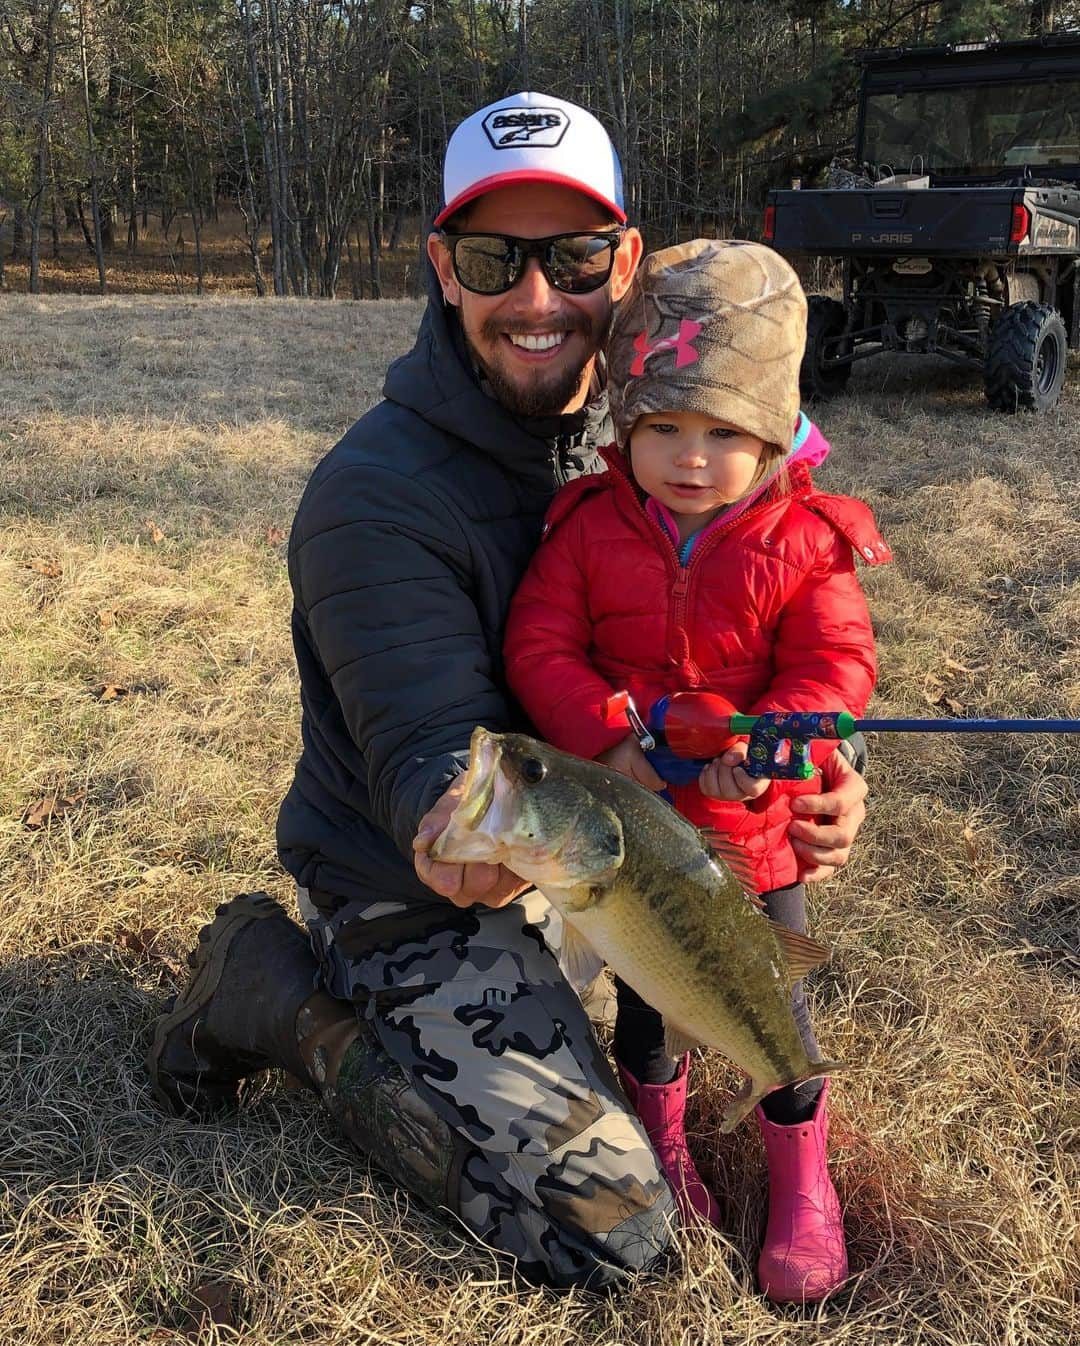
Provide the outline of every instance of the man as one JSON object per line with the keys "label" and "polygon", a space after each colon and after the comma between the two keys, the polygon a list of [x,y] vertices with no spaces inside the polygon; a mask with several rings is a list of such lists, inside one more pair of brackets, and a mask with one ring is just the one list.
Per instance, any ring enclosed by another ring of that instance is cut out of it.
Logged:
{"label": "man", "polygon": [[[222,907],[192,956],[192,981],[158,1025],[148,1062],[158,1097],[177,1109],[199,1113],[233,1100],[241,1077],[276,1064],[314,1088],[350,1138],[396,1181],[433,1206],[446,1208],[537,1283],[601,1287],[656,1262],[669,1244],[674,1206],[653,1152],[545,939],[547,907],[501,866],[435,864],[426,853],[452,810],[473,727],[522,728],[502,681],[501,642],[507,604],[539,536],[546,507],[560,484],[599,465],[594,445],[606,434],[596,355],[614,303],[625,293],[643,250],[639,233],[626,225],[618,161],[603,127],[583,109],[550,97],[520,93],[476,113],[454,131],[444,162],[445,205],[428,240],[430,299],[415,348],[390,368],[383,397],[314,470],[289,539],[294,641],[301,681],[303,751],[278,823],[279,853],[297,883],[317,962],[300,930],[267,896],[242,897]],[[837,757],[820,807],[826,826],[809,816],[794,825],[810,878],[843,863],[862,816],[863,782]]]}

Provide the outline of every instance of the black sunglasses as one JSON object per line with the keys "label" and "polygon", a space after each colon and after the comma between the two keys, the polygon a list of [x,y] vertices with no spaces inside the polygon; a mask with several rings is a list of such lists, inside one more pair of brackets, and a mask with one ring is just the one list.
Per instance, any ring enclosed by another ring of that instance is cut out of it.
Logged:
{"label": "black sunglasses", "polygon": [[623,229],[600,232],[576,232],[534,239],[492,233],[443,233],[443,238],[450,252],[455,275],[462,287],[473,293],[490,296],[507,292],[521,279],[530,256],[537,259],[548,282],[557,290],[571,294],[587,294],[602,287],[609,279]]}

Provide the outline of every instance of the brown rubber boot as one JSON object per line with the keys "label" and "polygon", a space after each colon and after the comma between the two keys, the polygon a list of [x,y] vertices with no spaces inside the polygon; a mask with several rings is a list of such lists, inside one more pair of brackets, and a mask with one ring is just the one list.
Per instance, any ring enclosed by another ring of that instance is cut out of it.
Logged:
{"label": "brown rubber boot", "polygon": [[458,1176],[468,1145],[418,1093],[403,1068],[384,1050],[372,1026],[352,1013],[351,1025],[341,1020],[341,1003],[319,991],[304,1004],[296,1021],[296,1033],[307,1076],[312,1080],[343,1134],[392,1179],[433,1208],[458,1209]]}
{"label": "brown rubber boot", "polygon": [[[300,1007],[313,995],[319,966],[304,932],[268,894],[256,893],[238,897],[218,908],[214,920],[200,931],[198,944],[188,958],[191,974],[188,984],[158,1020],[146,1062],[156,1098],[173,1112],[204,1118],[235,1105],[243,1078],[277,1066],[307,1082],[307,1071],[296,1041],[295,1024]],[[338,1004],[338,1018],[356,1024],[355,1008]]]}
{"label": "brown rubber boot", "polygon": [[372,1027],[358,1018],[355,1006],[314,989],[319,967],[304,932],[268,894],[242,895],[218,908],[215,919],[200,932],[198,945],[188,959],[192,974],[188,984],[157,1022],[147,1064],[156,1097],[172,1111],[202,1119],[235,1105],[243,1078],[272,1067],[284,1068],[319,1095],[345,1136],[399,1184],[431,1206],[457,1208],[457,1177],[467,1146],[418,1094],[405,1072],[382,1047]]}

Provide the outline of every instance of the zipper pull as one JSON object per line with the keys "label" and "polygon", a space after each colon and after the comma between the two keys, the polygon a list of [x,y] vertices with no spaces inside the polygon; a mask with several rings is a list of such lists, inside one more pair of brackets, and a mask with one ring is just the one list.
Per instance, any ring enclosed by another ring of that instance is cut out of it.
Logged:
{"label": "zipper pull", "polygon": [[585,464],[584,459],[572,450],[575,448],[574,438],[566,434],[560,434],[556,440],[556,450],[560,466],[565,473],[575,469],[579,473],[584,470]]}

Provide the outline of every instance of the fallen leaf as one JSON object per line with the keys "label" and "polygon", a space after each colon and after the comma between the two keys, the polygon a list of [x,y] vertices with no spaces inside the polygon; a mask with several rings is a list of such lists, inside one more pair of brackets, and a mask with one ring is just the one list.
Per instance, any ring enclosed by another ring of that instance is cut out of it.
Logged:
{"label": "fallen leaf", "polygon": [[974,871],[981,872],[983,868],[975,841],[975,831],[969,826],[964,826],[962,833],[969,864]]}
{"label": "fallen leaf", "polygon": [[231,1303],[232,1297],[232,1286],[226,1282],[204,1281],[190,1292],[185,1310],[188,1321],[184,1325],[188,1335],[195,1338],[205,1325],[235,1326]]}
{"label": "fallen leaf", "polygon": [[265,535],[265,540],[268,546],[274,547],[282,543],[286,539],[288,535],[287,531],[270,525],[266,530]]}
{"label": "fallen leaf", "polygon": [[141,876],[141,883],[150,886],[154,886],[171,882],[180,877],[180,871],[172,864],[150,866],[144,870]]}
{"label": "fallen leaf", "polygon": [[123,928],[116,935],[116,944],[139,958],[151,960],[160,964],[174,977],[179,978],[183,971],[182,965],[167,952],[158,949],[157,945],[162,936],[162,932],[151,927],[145,927],[139,930]]}
{"label": "fallen leaf", "polygon": [[954,715],[963,716],[966,708],[956,699],[948,695],[944,684],[933,674],[927,674],[924,680],[923,698],[930,707],[937,709],[945,707],[952,711]]}
{"label": "fallen leaf", "polygon": [[974,676],[984,671],[984,667],[970,668],[946,656],[945,663],[945,669],[951,673],[956,672],[970,676]]}
{"label": "fallen leaf", "polygon": [[117,609],[101,609],[96,613],[99,625],[103,629],[109,629],[115,626],[118,615]]}
{"label": "fallen leaf", "polygon": [[49,795],[42,798],[26,808],[22,817],[23,825],[32,830],[41,828],[62,817],[64,813],[82,803],[86,797],[86,791],[80,791],[68,796]]}
{"label": "fallen leaf", "polygon": [[51,579],[59,578],[62,574],[62,567],[58,564],[37,558],[23,564],[25,568]]}
{"label": "fallen leaf", "polygon": [[91,694],[101,701],[114,701],[129,695],[131,689],[125,686],[109,683],[98,685]]}
{"label": "fallen leaf", "polygon": [[146,526],[151,542],[155,545],[159,545],[165,538],[165,534],[153,520],[146,520]]}

